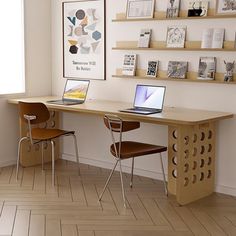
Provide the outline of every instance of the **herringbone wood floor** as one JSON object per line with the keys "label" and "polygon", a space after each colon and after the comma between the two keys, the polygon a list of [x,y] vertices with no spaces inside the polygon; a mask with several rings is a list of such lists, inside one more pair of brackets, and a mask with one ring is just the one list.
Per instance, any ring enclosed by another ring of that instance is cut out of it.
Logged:
{"label": "herringbone wood floor", "polygon": [[176,235],[178,236],[193,235],[236,235],[236,198],[230,196],[215,194],[209,197],[184,207],[179,207],[173,197],[165,197],[162,182],[142,177],[135,176],[133,189],[129,189],[129,175],[125,173],[125,181],[128,204],[128,208],[124,210],[123,206],[118,172],[115,173],[108,190],[105,194],[102,202],[98,203],[98,194],[101,190],[109,172],[108,170],[103,169],[81,164],[81,176],[78,176],[77,165],[74,163],[59,160],[56,165],[56,187],[52,188],[51,184],[50,165],[46,166],[46,171],[41,172],[41,167],[35,167],[21,169],[20,176],[21,180],[15,182],[15,166],[0,168],[0,235],[29,236],[136,236]]}

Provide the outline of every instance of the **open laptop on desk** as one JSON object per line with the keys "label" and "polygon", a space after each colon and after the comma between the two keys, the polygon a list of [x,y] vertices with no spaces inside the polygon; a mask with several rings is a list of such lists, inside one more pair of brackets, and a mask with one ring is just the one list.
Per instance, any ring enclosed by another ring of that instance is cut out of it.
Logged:
{"label": "open laptop on desk", "polygon": [[62,99],[58,100],[51,100],[46,102],[48,103],[60,105],[72,105],[81,104],[85,102],[86,97],[90,81],[88,80],[83,80],[67,79],[64,90],[63,94]]}
{"label": "open laptop on desk", "polygon": [[134,103],[133,108],[129,108],[124,110],[119,110],[122,112],[132,113],[139,114],[147,115],[162,112],[164,102],[165,90],[166,88],[163,86],[142,85],[141,85],[137,85],[136,88]]}

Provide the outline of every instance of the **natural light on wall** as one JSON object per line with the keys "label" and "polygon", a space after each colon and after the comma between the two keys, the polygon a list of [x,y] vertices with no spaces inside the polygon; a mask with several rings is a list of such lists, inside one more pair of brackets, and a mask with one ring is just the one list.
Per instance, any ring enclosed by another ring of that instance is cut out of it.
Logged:
{"label": "natural light on wall", "polygon": [[1,1],[0,14],[0,28],[1,32],[0,43],[0,94],[25,93],[25,71],[24,48],[24,13],[23,0],[7,0],[5,1]]}

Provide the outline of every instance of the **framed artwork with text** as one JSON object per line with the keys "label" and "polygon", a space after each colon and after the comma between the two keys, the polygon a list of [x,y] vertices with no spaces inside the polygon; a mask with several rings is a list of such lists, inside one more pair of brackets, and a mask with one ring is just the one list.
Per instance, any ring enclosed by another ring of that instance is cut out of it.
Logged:
{"label": "framed artwork with text", "polygon": [[219,15],[224,15],[231,14],[229,15],[233,14],[232,15],[236,14],[236,0],[217,0],[216,3],[217,1],[216,14]]}
{"label": "framed artwork with text", "polygon": [[82,78],[100,80],[105,80],[105,68],[106,63],[105,52],[105,0],[82,0],[84,1],[64,2],[63,5],[63,76],[67,78]]}

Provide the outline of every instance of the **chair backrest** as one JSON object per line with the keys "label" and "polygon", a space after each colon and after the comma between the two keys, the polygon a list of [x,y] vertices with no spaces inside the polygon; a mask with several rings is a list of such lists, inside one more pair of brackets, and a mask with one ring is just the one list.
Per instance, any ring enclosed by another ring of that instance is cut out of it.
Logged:
{"label": "chair backrest", "polygon": [[30,123],[33,124],[37,124],[45,122],[50,118],[50,114],[45,104],[41,103],[33,103],[23,102],[19,102],[19,113],[21,120],[25,122],[26,123],[28,122],[26,118],[25,120],[25,115],[31,116],[35,116],[35,119],[31,120]]}
{"label": "chair backrest", "polygon": [[115,132],[125,132],[133,130],[140,128],[140,122],[135,121],[131,121],[123,120],[119,117],[114,115],[105,115],[104,118],[104,122],[106,127],[112,131]]}
{"label": "chair backrest", "polygon": [[[105,125],[110,131],[113,144],[112,144],[116,154],[117,159],[118,158],[120,158],[121,149],[122,141],[122,133],[136,129],[140,127],[140,122],[134,121],[125,121],[120,118],[120,117],[113,115],[105,115],[104,117],[104,121]],[[114,132],[119,134],[119,139],[118,146],[116,146],[116,144]]]}

